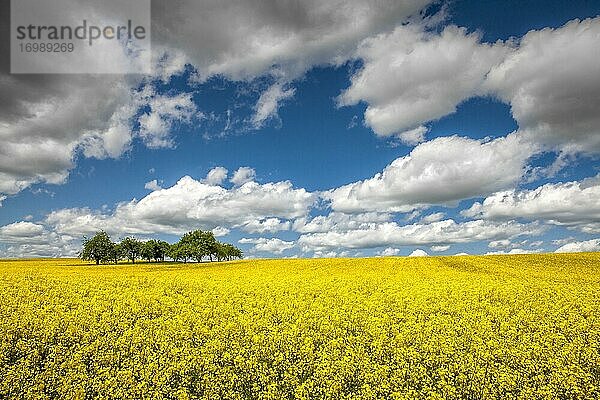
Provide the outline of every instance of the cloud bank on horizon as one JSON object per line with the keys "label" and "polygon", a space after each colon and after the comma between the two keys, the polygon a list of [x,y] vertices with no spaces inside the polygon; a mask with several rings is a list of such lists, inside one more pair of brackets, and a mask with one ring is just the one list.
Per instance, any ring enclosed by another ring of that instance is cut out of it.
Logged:
{"label": "cloud bank on horizon", "polygon": [[[168,239],[192,229],[206,229],[237,242],[252,257],[411,255],[473,253],[522,253],[548,251],[600,251],[600,62],[600,7],[580,11],[575,3],[554,8],[565,15],[548,15],[548,24],[522,33],[510,30],[493,35],[485,31],[485,18],[464,22],[458,16],[469,15],[467,2],[408,1],[202,1],[152,2],[153,74],[142,75],[13,75],[4,60],[0,67],[0,257],[41,256],[72,256],[78,251],[82,237],[101,229],[116,237],[157,235]],[[6,42],[0,50],[7,55]]]}

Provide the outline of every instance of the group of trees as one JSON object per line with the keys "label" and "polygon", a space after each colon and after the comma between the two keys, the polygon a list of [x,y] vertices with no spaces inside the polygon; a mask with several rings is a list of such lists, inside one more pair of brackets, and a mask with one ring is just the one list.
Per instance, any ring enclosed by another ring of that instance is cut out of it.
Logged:
{"label": "group of trees", "polygon": [[242,258],[243,254],[241,250],[233,245],[217,241],[212,232],[199,230],[185,233],[177,243],[171,244],[165,241],[152,239],[147,241],[141,241],[133,237],[125,237],[118,243],[113,242],[105,231],[98,232],[91,238],[84,238],[83,248],[79,256],[83,260],[96,262],[96,264],[112,262],[116,263],[120,260],[128,260],[134,263],[138,260],[143,259],[149,262],[153,261],[162,262],[167,258],[177,261],[187,262],[189,260],[200,262],[207,258],[211,261],[215,260],[220,261]]}

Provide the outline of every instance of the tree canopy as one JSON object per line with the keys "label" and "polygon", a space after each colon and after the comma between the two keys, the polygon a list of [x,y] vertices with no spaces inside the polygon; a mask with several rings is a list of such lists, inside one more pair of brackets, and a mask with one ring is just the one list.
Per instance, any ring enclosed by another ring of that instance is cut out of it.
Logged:
{"label": "tree canopy", "polygon": [[84,237],[83,248],[79,256],[82,260],[91,261],[95,261],[97,265],[101,263],[106,263],[114,260],[117,250],[115,244],[110,239],[109,235],[103,231],[99,231],[90,239]]}
{"label": "tree canopy", "polygon": [[84,237],[83,248],[79,255],[81,259],[88,261],[94,261],[98,264],[112,262],[116,263],[120,260],[127,260],[133,263],[140,259],[144,259],[148,261],[164,262],[167,257],[177,262],[181,261],[186,262],[193,260],[197,262],[207,261],[228,261],[243,257],[242,251],[232,244],[219,242],[211,231],[194,230],[183,235],[178,242],[171,244],[162,240],[153,239],[142,241],[133,237],[125,237],[118,243],[113,242],[105,231],[99,231],[90,239]]}
{"label": "tree canopy", "polygon": [[121,256],[129,260],[133,263],[135,263],[135,260],[139,258],[141,253],[142,253],[143,243],[137,239],[132,237],[126,237],[117,245]]}
{"label": "tree canopy", "polygon": [[141,251],[142,258],[146,259],[149,262],[153,260],[158,261],[165,261],[165,257],[169,254],[171,245],[165,241],[152,239],[147,241],[143,243]]}

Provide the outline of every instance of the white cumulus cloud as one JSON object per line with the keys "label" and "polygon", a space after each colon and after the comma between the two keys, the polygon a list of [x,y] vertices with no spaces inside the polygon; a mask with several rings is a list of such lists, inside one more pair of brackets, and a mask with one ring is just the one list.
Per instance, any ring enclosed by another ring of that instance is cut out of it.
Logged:
{"label": "white cumulus cloud", "polygon": [[554,253],[562,253],[585,252],[596,252],[600,251],[600,239],[591,239],[593,240],[583,241],[577,242],[577,241],[566,244],[558,248]]}
{"label": "white cumulus cloud", "polygon": [[290,241],[285,241],[278,238],[241,238],[238,242],[242,244],[254,244],[252,251],[259,252],[264,252],[276,254],[282,254],[286,250],[290,249],[294,247],[294,242]]}
{"label": "white cumulus cloud", "polygon": [[503,62],[492,69],[488,76],[486,84],[491,92],[495,92],[504,101],[511,105],[511,111],[521,130],[528,135],[531,141],[569,151],[600,152],[600,114],[598,110],[600,103],[600,65],[597,61],[597,55],[600,51],[600,17],[581,21],[576,19],[555,30],[548,28],[529,32],[520,40],[519,45]]}
{"label": "white cumulus cloud", "polygon": [[497,240],[516,237],[524,235],[540,235],[545,229],[537,224],[522,224],[514,221],[500,222],[477,220],[458,223],[453,220],[449,219],[429,224],[423,224],[399,225],[394,222],[382,223],[369,228],[343,231],[333,231],[305,234],[300,236],[298,243],[305,252],[338,249],[361,249],[383,247],[426,245],[436,245],[440,246],[458,243],[466,243],[487,240]]}
{"label": "white cumulus cloud", "polygon": [[230,181],[236,186],[240,186],[246,183],[254,180],[256,176],[255,170],[249,167],[241,167],[235,171]]}
{"label": "white cumulus cloud", "polygon": [[400,250],[396,248],[391,247],[387,247],[379,253],[379,255],[384,256],[395,256],[399,254],[400,252]]}
{"label": "white cumulus cloud", "polygon": [[173,186],[152,192],[140,200],[119,203],[111,214],[83,208],[56,210],[47,216],[46,223],[58,232],[76,235],[89,234],[101,229],[118,234],[140,234],[163,233],[180,234],[188,230],[199,228],[209,230],[219,227],[224,228],[242,227],[252,221],[262,221],[265,231],[273,226],[273,219],[288,220],[305,217],[316,199],[316,195],[301,188],[295,189],[289,181],[261,184],[250,182],[231,189],[209,185],[185,175]]}
{"label": "white cumulus cloud", "polygon": [[407,256],[410,257],[423,257],[428,256],[427,252],[421,249],[416,249]]}
{"label": "white cumulus cloud", "polygon": [[387,213],[380,213],[372,212],[356,214],[347,214],[333,211],[325,215],[316,216],[311,219],[305,218],[300,218],[294,221],[293,228],[296,232],[305,233],[327,232],[332,230],[339,231],[343,231],[359,229],[367,229],[372,228],[381,223],[391,221],[392,215]]}
{"label": "white cumulus cloud", "polygon": [[512,190],[498,192],[486,198],[481,202],[474,203],[469,209],[462,211],[463,215],[469,217],[492,219],[503,219],[526,218],[532,220],[542,220],[552,224],[572,226],[576,226],[593,230],[593,224],[600,224],[600,175],[591,178],[563,183],[550,183],[531,190]]}
{"label": "white cumulus cloud", "polygon": [[209,185],[213,185],[218,186],[224,182],[227,177],[228,171],[225,167],[215,167],[208,172],[206,178],[202,181]]}
{"label": "white cumulus cloud", "polygon": [[284,221],[278,218],[273,217],[260,220],[251,220],[245,222],[238,227],[244,231],[250,233],[273,233],[275,232],[289,230],[292,225],[290,221]]}
{"label": "white cumulus cloud", "polygon": [[519,135],[513,134],[506,137],[496,139],[488,142],[455,136],[438,138],[421,144],[414,148],[409,155],[396,159],[381,172],[369,179],[349,184],[332,190],[324,194],[325,198],[330,199],[333,210],[351,213],[368,211],[391,212],[407,212],[430,205],[455,205],[460,200],[484,195],[515,186],[523,177],[526,172],[526,161],[533,152],[532,148],[521,141]]}
{"label": "white cumulus cloud", "polygon": [[144,188],[152,191],[161,190],[162,188],[156,179],[150,181],[145,183]]}
{"label": "white cumulus cloud", "polygon": [[409,25],[398,26],[392,33],[385,33],[363,41],[356,55],[365,65],[352,78],[351,86],[341,94],[338,101],[342,105],[352,105],[364,100],[368,105],[365,114],[365,122],[379,136],[399,135],[401,139],[410,144],[422,141],[426,129],[422,124],[454,112],[459,103],[483,91],[482,86],[487,74],[494,65],[502,61],[508,50],[504,44],[482,44],[478,33],[467,33],[466,29],[448,25],[440,34],[424,31],[420,25]]}
{"label": "white cumulus cloud", "polygon": [[432,247],[431,245],[431,250],[435,252],[442,252],[448,250],[450,247],[450,245],[433,245]]}

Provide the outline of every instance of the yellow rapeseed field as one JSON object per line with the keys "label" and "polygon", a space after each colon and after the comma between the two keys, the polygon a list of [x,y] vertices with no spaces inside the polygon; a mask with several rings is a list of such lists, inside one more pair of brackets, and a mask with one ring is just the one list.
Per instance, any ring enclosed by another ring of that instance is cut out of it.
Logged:
{"label": "yellow rapeseed field", "polygon": [[475,399],[600,398],[600,253],[592,254],[299,260],[254,260],[207,264],[143,264],[96,267],[77,260],[0,261],[0,398],[203,399],[416,399]]}

